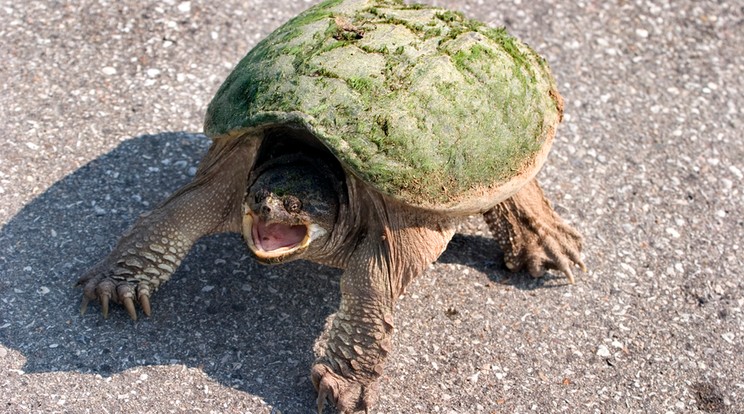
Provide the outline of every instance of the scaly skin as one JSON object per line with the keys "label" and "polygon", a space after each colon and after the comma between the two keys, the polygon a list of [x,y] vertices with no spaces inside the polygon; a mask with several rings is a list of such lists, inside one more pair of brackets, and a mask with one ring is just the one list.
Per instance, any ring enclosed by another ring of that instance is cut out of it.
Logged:
{"label": "scaly skin", "polygon": [[345,270],[341,280],[341,304],[328,330],[321,339],[320,348],[326,347],[312,369],[311,378],[318,393],[318,413],[322,412],[326,400],[331,401],[340,412],[347,413],[370,409],[377,399],[377,380],[382,373],[384,361],[391,349],[393,326],[393,309],[395,301],[404,291],[407,285],[440,256],[454,233],[454,223],[450,217],[411,208],[372,191],[352,178],[349,187],[351,216],[345,218],[350,222],[359,222],[359,218],[364,218],[350,235],[355,242],[338,246],[341,257],[349,257],[340,264]]}
{"label": "scaly skin", "polygon": [[558,216],[545,196],[537,181],[533,179],[515,195],[484,213],[484,218],[496,240],[504,253],[504,258],[507,268],[515,272],[525,269],[534,277],[540,277],[550,270],[557,270],[565,274],[571,284],[575,283],[572,268],[578,266],[586,273],[586,267],[581,259],[581,253],[583,242],[581,235]]}
{"label": "scaly skin", "polygon": [[260,142],[258,138],[247,142],[237,139],[224,143],[215,143],[205,157],[193,181],[179,190],[153,211],[141,217],[119,241],[111,253],[82,276],[76,284],[84,289],[81,313],[85,312],[90,301],[99,300],[104,317],[108,316],[110,302],[123,304],[132,319],[137,319],[136,301],[148,317],[151,313],[150,295],[171,277],[196,240],[203,236],[220,232],[239,232],[241,221],[240,206],[255,153]]}
{"label": "scaly skin", "polygon": [[[392,343],[394,303],[410,282],[422,273],[446,248],[459,218],[411,207],[381,194],[354,177],[330,168],[304,168],[292,163],[279,162],[251,174],[260,139],[238,139],[227,143],[217,142],[211,148],[193,182],[180,190],[150,214],[141,218],[119,242],[110,255],[82,277],[78,283],[84,291],[82,311],[90,300],[99,300],[105,317],[111,301],[124,305],[132,319],[136,319],[135,301],[139,303],[146,315],[150,315],[150,294],[168,279],[194,242],[201,236],[217,232],[244,230],[244,236],[252,249],[258,249],[252,225],[278,223],[294,226],[300,223],[321,225],[325,230],[307,246],[274,260],[265,258],[266,252],[252,251],[260,261],[273,262],[306,259],[345,270],[341,279],[341,305],[316,345],[319,355],[311,371],[311,379],[318,393],[317,408],[320,413],[328,400],[342,413],[368,411],[377,400],[377,384]],[[555,214],[535,180],[515,195],[485,213],[485,218],[504,252],[507,265],[515,271],[525,267],[537,277],[549,269],[557,269],[573,280],[571,269],[575,264],[581,266],[581,236]],[[289,184],[283,178],[299,174],[303,168],[308,172]],[[273,238],[282,236],[273,232],[267,235]]]}
{"label": "scaly skin", "polygon": [[[358,189],[351,198],[352,209],[365,219],[363,237],[358,240],[345,269],[341,285],[342,298],[339,310],[327,328],[319,346],[326,349],[312,369],[311,377],[318,394],[318,413],[322,412],[325,401],[330,400],[341,413],[367,412],[377,399],[377,379],[382,373],[383,363],[391,348],[394,303],[409,283],[442,253],[453,234],[456,219],[411,208],[374,193]],[[504,252],[508,267],[516,272],[526,266],[535,277],[542,276],[547,270],[554,269],[562,272],[573,282],[572,268],[576,265],[585,269],[580,257],[582,245],[580,234],[561,220],[553,210],[536,181],[534,180],[516,194],[485,213],[484,216]]]}

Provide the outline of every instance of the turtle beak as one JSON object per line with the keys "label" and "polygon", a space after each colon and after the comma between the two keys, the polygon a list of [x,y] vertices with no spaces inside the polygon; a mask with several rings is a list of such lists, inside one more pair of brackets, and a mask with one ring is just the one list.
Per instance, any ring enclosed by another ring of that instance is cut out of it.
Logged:
{"label": "turtle beak", "polygon": [[326,230],[314,223],[307,224],[293,225],[277,222],[267,222],[251,211],[247,211],[243,218],[243,236],[249,248],[260,261],[266,263],[277,263],[289,260],[307,249],[311,242],[326,233]]}

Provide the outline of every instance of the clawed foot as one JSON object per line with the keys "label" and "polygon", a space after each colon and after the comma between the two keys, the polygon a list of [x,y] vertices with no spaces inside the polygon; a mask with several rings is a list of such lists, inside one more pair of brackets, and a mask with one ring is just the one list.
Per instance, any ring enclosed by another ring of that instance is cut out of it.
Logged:
{"label": "clawed foot", "polygon": [[[124,306],[132,320],[137,320],[137,313],[135,307],[135,302],[139,304],[146,316],[151,316],[150,295],[153,289],[148,281],[139,281],[135,278],[116,275],[116,271],[107,270],[105,264],[99,264],[89,271],[79,279],[76,285],[83,288],[83,297],[80,310],[81,315],[85,313],[90,301],[99,301],[104,318],[108,317],[110,303],[113,302]],[[123,268],[121,273],[127,271]]]}
{"label": "clawed foot", "polygon": [[586,267],[581,258],[581,252],[583,243],[581,235],[574,229],[562,222],[558,222],[554,227],[538,225],[533,228],[522,228],[511,237],[511,242],[503,246],[505,264],[507,268],[513,271],[520,271],[526,269],[532,277],[540,277],[551,270],[561,271],[572,285],[575,281],[572,269],[577,267],[586,273]]}
{"label": "clawed foot", "polygon": [[572,227],[564,222],[555,212],[535,180],[526,186],[511,198],[506,200],[484,213],[484,217],[492,233],[504,253],[505,264],[511,271],[519,271],[525,269],[534,277],[540,277],[550,270],[556,270],[565,274],[571,284],[575,283],[572,269],[578,267],[586,273],[586,267],[581,258],[583,243],[581,235]]}
{"label": "clawed foot", "polygon": [[312,381],[318,394],[317,401],[318,414],[322,414],[327,400],[334,404],[338,411],[344,414],[355,413],[361,411],[367,413],[374,402],[374,383],[364,385],[357,381],[351,380],[335,373],[331,367],[325,363],[316,363],[313,368],[311,374]]}

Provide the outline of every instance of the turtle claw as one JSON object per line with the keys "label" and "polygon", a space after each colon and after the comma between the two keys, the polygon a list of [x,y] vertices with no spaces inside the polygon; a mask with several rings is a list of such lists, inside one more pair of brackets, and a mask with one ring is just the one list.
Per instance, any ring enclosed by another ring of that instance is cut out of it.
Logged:
{"label": "turtle claw", "polygon": [[86,313],[90,300],[87,296],[84,295],[82,299],[81,305],[80,308],[80,314],[82,317]]}
{"label": "turtle claw", "polygon": [[569,268],[567,267],[560,267],[558,270],[564,274],[568,281],[568,283],[572,285],[575,284],[575,279],[573,274]]}
{"label": "turtle claw", "polygon": [[102,312],[104,319],[108,319],[109,309],[109,295],[105,294],[100,295],[100,300],[102,311]]}
{"label": "turtle claw", "polygon": [[586,267],[580,258],[581,240],[580,236],[570,239],[559,233],[550,232],[540,233],[540,241],[529,240],[520,247],[520,251],[516,252],[507,247],[505,255],[509,256],[515,270],[526,269],[532,277],[537,278],[541,277],[550,270],[555,270],[564,274],[570,284],[575,284],[575,278],[573,272],[577,268],[586,271]]}
{"label": "turtle claw", "polygon": [[318,414],[322,414],[325,407],[326,400],[331,402],[340,413],[347,414],[355,413],[361,411],[368,413],[369,409],[373,404],[375,400],[376,390],[374,383],[368,384],[364,384],[360,383],[356,380],[347,378],[334,372],[330,366],[322,362],[316,364],[313,368],[311,374],[311,379],[318,395],[317,400],[317,404]]}
{"label": "turtle claw", "polygon": [[144,314],[149,317],[151,316],[151,308],[148,294],[141,294],[138,298],[139,302]]}
{"label": "turtle claw", "polygon": [[108,318],[112,302],[123,306],[130,318],[134,321],[138,320],[137,307],[137,302],[146,316],[151,316],[150,292],[154,289],[150,282],[132,277],[128,278],[118,278],[113,271],[102,270],[102,265],[97,265],[77,281],[76,286],[82,287],[83,295],[80,307],[80,314],[85,315],[91,302],[98,300],[104,318]]}
{"label": "turtle claw", "polygon": [[137,321],[137,313],[135,309],[134,300],[130,297],[125,297],[123,300],[124,307],[125,307],[130,317],[133,321]]}
{"label": "turtle claw", "polygon": [[580,258],[581,257],[577,257],[571,256],[571,261],[574,263],[566,263],[562,262],[555,269],[565,274],[569,284],[575,284],[575,279],[571,269],[576,267],[585,273],[588,271],[586,266]]}

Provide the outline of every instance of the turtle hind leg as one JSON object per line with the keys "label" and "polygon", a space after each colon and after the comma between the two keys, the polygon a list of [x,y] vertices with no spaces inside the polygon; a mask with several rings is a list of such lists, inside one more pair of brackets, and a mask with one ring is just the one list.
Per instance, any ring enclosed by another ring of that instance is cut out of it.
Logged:
{"label": "turtle hind leg", "polygon": [[540,277],[550,270],[557,270],[565,274],[571,284],[575,281],[571,269],[577,266],[586,272],[586,268],[581,258],[583,240],[579,232],[562,220],[553,209],[536,180],[533,180],[513,196],[497,205],[484,213],[484,219],[503,252],[506,266],[513,271],[527,270],[533,277]]}

